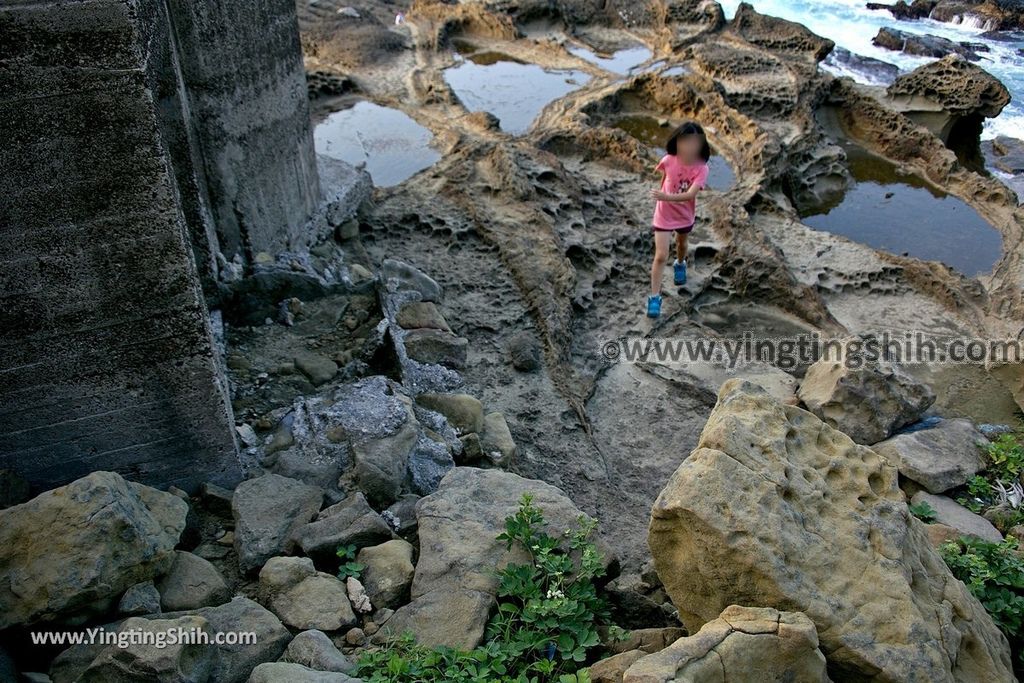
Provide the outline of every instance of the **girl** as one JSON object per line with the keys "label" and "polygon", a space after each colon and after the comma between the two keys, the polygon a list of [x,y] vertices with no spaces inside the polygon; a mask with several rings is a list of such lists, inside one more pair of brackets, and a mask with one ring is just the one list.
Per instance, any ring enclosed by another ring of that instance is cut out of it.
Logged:
{"label": "girl", "polygon": [[657,318],[661,311],[661,282],[673,235],[676,242],[676,259],[673,265],[675,285],[682,286],[686,281],[687,239],[694,225],[696,198],[699,191],[705,187],[708,175],[707,163],[710,157],[710,149],[705,133],[700,125],[694,122],[687,122],[677,128],[671,135],[666,145],[667,154],[661,159],[656,168],[662,175],[660,190],[652,190],[651,197],[657,202],[652,223],[654,232],[655,254],[651,269],[651,293],[647,305],[647,317]]}

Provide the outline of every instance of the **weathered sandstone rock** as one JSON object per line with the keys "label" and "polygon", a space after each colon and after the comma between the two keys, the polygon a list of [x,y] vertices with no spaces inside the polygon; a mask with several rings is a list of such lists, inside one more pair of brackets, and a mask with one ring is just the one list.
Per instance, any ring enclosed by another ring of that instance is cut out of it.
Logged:
{"label": "weathered sandstone rock", "polygon": [[940,493],[964,484],[986,465],[980,449],[987,441],[970,420],[959,418],[942,420],[934,426],[898,434],[872,446],[873,450],[885,457],[906,477],[922,485],[931,493]]}
{"label": "weathered sandstone rock", "polygon": [[957,530],[962,535],[974,536],[988,541],[997,542],[1002,541],[1002,534],[985,518],[972,512],[946,496],[934,495],[919,490],[911,499],[912,504],[927,503],[935,512],[935,522]]}
{"label": "weathered sandstone rock", "polygon": [[881,362],[866,364],[856,368],[847,363],[823,358],[809,367],[798,391],[798,396],[808,409],[832,427],[841,431],[858,443],[871,444],[881,441],[900,428],[917,420],[935,400],[934,392],[926,385],[922,384],[894,365]]}
{"label": "weathered sandstone rock", "polygon": [[118,599],[127,588],[167,571],[174,558],[173,550],[185,525],[188,504],[176,496],[126,481],[113,472],[95,472],[65,486],[45,492],[25,503],[0,511],[0,628],[50,619]]}
{"label": "weathered sandstone rock", "polygon": [[139,640],[126,640],[127,647],[111,644],[103,648],[78,679],[79,683],[136,683],[140,681],[201,683],[210,680],[216,651],[213,647],[196,642],[172,642],[167,638],[171,632],[179,629],[183,632],[203,632],[212,639],[213,635],[209,622],[204,618],[197,616],[183,616],[173,619],[147,619],[139,617],[132,617],[124,621],[118,632],[123,633],[131,632],[152,634],[151,638],[168,639],[166,646],[162,647]]}
{"label": "weathered sandstone rock", "polygon": [[827,683],[826,661],[818,646],[818,636],[813,622],[801,612],[781,612],[772,608],[756,608],[733,605],[726,608],[719,617],[707,623],[693,636],[681,638],[659,652],[642,658],[625,671],[623,683],[653,683],[772,682]]}
{"label": "weathered sandstone rock", "polygon": [[653,506],[649,542],[657,571],[688,629],[693,633],[732,603],[787,609],[799,605],[814,623],[832,674],[841,679],[883,681],[944,681],[1013,680],[1007,642],[980,604],[952,574],[930,545],[922,524],[911,516],[897,482],[897,470],[867,447],[860,446],[804,410],[779,404],[760,388],[741,381],[726,382],[694,452],[679,467]]}
{"label": "weathered sandstone rock", "polygon": [[361,575],[361,580],[374,607],[397,607],[408,594],[415,570],[412,560],[414,547],[405,540],[391,540],[376,546],[366,547],[360,550],[356,560],[365,567]]}
{"label": "weathered sandstone rock", "polygon": [[354,670],[355,664],[338,649],[326,634],[318,630],[307,630],[295,635],[279,661],[299,664],[318,671],[325,671],[343,673],[348,673]]}
{"label": "weathered sandstone rock", "polygon": [[183,551],[176,551],[174,561],[168,573],[162,577],[157,587],[159,591],[162,608],[168,612],[195,609],[201,607],[219,605],[229,600],[231,596],[229,589],[222,575],[209,561],[191,553]]}
{"label": "weathered sandstone rock", "polygon": [[357,621],[344,584],[335,577],[316,570],[310,558],[284,557],[270,558],[259,573],[259,599],[286,624],[298,629],[332,631],[355,625]]}

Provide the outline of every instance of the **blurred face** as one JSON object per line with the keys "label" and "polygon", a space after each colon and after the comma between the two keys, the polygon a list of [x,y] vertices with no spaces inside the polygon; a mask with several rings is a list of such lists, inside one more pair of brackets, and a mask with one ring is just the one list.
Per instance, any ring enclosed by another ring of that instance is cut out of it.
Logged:
{"label": "blurred face", "polygon": [[677,139],[677,154],[685,163],[694,163],[701,159],[701,154],[702,142],[700,136],[696,135],[688,135]]}

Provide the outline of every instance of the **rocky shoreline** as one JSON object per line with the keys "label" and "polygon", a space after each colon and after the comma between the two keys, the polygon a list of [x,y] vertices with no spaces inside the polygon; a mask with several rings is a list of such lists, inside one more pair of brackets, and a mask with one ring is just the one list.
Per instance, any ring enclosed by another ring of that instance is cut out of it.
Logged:
{"label": "rocky shoreline", "polygon": [[[598,521],[599,590],[624,638],[605,632],[584,656],[590,681],[1013,681],[1017,647],[946,564],[938,547],[962,535],[998,543],[1019,532],[1004,506],[972,511],[957,499],[992,463],[983,455],[1024,401],[1024,373],[1019,363],[941,367],[809,362],[786,370],[763,363],[736,369],[611,361],[599,354],[603,343],[628,337],[728,339],[744,331],[779,337],[811,333],[864,340],[891,328],[993,340],[1015,336],[1024,323],[1024,210],[1011,186],[971,166],[984,152],[1020,176],[1014,140],[979,145],[980,125],[1010,102],[1006,88],[977,65],[953,54],[899,77],[887,88],[859,85],[818,68],[834,46],[801,26],[741,7],[729,22],[716,2],[452,4],[418,0],[398,27],[390,6],[330,1],[298,5],[314,117],[363,100],[400,110],[430,131],[442,159],[400,185],[372,188],[365,170],[339,166],[354,211],[319,226],[332,235],[308,251],[252,255],[253,267],[222,278],[222,308],[213,316],[230,387],[245,479],[231,490],[209,482],[196,491],[160,490],[100,471],[36,496],[11,472],[0,483],[0,680],[349,683],[370,678],[362,659],[411,632],[421,646],[470,650],[489,641],[488,625],[502,596],[497,573],[533,554],[500,538],[527,493],[544,513],[544,531],[559,539],[572,524]],[[990,274],[975,278],[938,263],[885,252],[803,225],[804,211],[832,200],[852,183],[843,144],[852,142],[974,209],[1003,236],[1002,256]],[[639,310],[648,254],[650,148],[615,124],[628,115],[703,122],[719,160],[733,171],[732,186],[708,190],[699,206],[691,284],[666,300],[664,318],[652,323]],[[451,48],[456,39],[467,54],[490,51],[514,61],[587,74],[587,82],[548,103],[523,135],[508,135],[495,116],[466,107],[444,76],[462,58]],[[113,634],[167,631],[255,632],[255,643],[119,646]],[[566,49],[574,45],[605,55],[640,44],[651,57],[623,76]],[[92,629],[112,635],[106,643],[33,646],[32,635]],[[1014,3],[988,3],[966,9],[1014,27]],[[896,15],[923,11],[919,1],[890,9]]]}

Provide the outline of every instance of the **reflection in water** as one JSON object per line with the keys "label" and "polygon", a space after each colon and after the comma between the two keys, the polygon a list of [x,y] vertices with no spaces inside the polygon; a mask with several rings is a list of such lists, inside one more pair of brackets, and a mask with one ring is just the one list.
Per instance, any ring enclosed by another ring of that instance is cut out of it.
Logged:
{"label": "reflection in water", "polygon": [[647,47],[637,46],[617,51],[609,56],[600,55],[585,47],[579,46],[570,46],[567,51],[601,68],[616,74],[625,75],[629,74],[632,70],[650,59],[653,53]]}
{"label": "reflection in water", "polygon": [[383,187],[395,185],[437,162],[442,156],[430,146],[433,137],[432,133],[401,111],[362,101],[347,109],[333,113],[313,129],[316,153],[342,160],[354,165],[364,163],[375,185]]}
{"label": "reflection in water", "polygon": [[990,271],[1001,254],[1001,235],[966,203],[937,189],[916,176],[900,173],[896,165],[853,144],[845,144],[849,167],[855,183],[833,203],[814,208],[802,221],[808,226],[848,237],[877,249],[927,260],[940,261],[968,275],[979,275]]}
{"label": "reflection in water", "polygon": [[[673,128],[672,124],[666,121],[664,125],[652,116],[644,115],[628,115],[620,118],[614,123],[615,127],[622,129],[644,144],[652,148],[659,156],[664,155],[666,141]],[[735,184],[735,174],[729,163],[722,157],[713,153],[709,166],[708,185],[710,189],[721,190],[727,190]]]}
{"label": "reflection in water", "polygon": [[547,104],[569,93],[589,81],[590,77],[581,71],[546,70],[534,64],[524,64],[499,53],[484,52],[470,55],[469,59],[445,71],[445,80],[469,111],[487,111],[498,118],[504,131],[514,134],[522,134]]}

